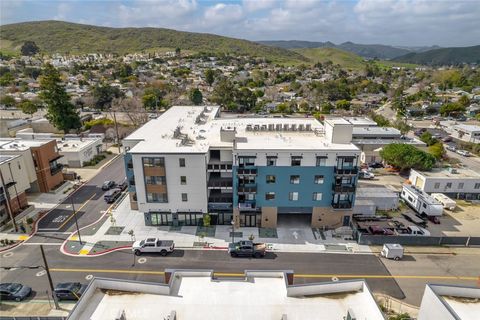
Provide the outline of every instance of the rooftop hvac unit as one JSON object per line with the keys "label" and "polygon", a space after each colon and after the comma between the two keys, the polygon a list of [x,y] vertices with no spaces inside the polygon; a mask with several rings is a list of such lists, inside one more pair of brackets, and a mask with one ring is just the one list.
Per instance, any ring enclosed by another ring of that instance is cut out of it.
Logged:
{"label": "rooftop hvac unit", "polygon": [[260,128],[259,125],[254,125],[254,131],[259,131]]}
{"label": "rooftop hvac unit", "polygon": [[299,124],[298,127],[299,132],[300,131],[304,131],[304,124]]}
{"label": "rooftop hvac unit", "polygon": [[297,125],[296,124],[292,124],[291,126],[291,130],[294,131],[298,130],[297,129]]}
{"label": "rooftop hvac unit", "polygon": [[276,132],[277,131],[281,131],[282,127],[282,124],[276,124],[275,127]]}
{"label": "rooftop hvac unit", "polygon": [[266,131],[267,129],[267,125],[261,125],[261,131]]}
{"label": "rooftop hvac unit", "polygon": [[283,129],[284,131],[288,131],[289,129],[289,124],[283,124]]}
{"label": "rooftop hvac unit", "polygon": [[311,131],[311,124],[306,124],[305,127],[306,132],[307,131]]}
{"label": "rooftop hvac unit", "polygon": [[246,127],[246,131],[252,131],[252,125],[250,124],[249,123]]}
{"label": "rooftop hvac unit", "polygon": [[274,124],[268,124],[268,131],[274,131]]}

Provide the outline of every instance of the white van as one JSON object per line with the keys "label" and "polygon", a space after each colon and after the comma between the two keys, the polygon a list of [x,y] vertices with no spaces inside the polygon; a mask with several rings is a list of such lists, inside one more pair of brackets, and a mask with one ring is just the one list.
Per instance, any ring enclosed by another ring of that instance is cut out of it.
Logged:
{"label": "white van", "polygon": [[445,209],[453,211],[456,207],[456,202],[447,196],[441,193],[432,193],[431,196],[436,200],[442,204]]}

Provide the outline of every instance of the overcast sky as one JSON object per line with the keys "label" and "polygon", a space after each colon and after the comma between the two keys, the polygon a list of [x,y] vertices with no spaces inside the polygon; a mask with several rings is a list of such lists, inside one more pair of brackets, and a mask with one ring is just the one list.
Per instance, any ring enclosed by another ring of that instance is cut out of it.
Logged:
{"label": "overcast sky", "polygon": [[412,46],[429,45],[452,46],[467,46],[480,44],[480,0],[300,0],[241,0],[233,1],[171,0],[106,0],[102,1],[84,0],[52,1],[32,0],[0,0],[0,24],[7,24],[17,22],[39,20],[58,20],[112,27],[161,27],[186,31],[211,33],[253,40],[299,40],[343,42],[372,43]]}

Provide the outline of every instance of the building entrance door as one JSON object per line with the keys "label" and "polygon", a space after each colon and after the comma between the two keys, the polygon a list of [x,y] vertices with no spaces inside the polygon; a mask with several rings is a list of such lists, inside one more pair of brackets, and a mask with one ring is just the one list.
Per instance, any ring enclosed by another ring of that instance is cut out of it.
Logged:
{"label": "building entrance door", "polygon": [[256,214],[245,214],[244,217],[245,218],[244,225],[242,226],[247,227],[256,227]]}
{"label": "building entrance door", "polygon": [[171,213],[152,213],[150,214],[151,220],[151,225],[160,225],[167,226],[172,224],[172,220]]}

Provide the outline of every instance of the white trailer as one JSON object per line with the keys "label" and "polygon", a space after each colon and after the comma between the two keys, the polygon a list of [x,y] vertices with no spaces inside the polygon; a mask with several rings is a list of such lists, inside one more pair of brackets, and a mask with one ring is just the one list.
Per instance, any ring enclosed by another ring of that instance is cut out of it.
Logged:
{"label": "white trailer", "polygon": [[447,196],[441,193],[433,193],[431,194],[432,198],[433,198],[442,204],[445,209],[453,211],[456,207],[456,202]]}
{"label": "white trailer", "polygon": [[390,244],[384,244],[381,254],[384,258],[398,260],[402,259],[404,252],[404,248],[399,244]]}
{"label": "white trailer", "polygon": [[404,185],[401,194],[401,198],[404,199],[407,204],[419,214],[422,216],[441,216],[443,213],[443,205],[439,202],[421,190],[416,188],[411,185]]}

